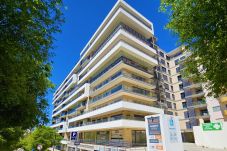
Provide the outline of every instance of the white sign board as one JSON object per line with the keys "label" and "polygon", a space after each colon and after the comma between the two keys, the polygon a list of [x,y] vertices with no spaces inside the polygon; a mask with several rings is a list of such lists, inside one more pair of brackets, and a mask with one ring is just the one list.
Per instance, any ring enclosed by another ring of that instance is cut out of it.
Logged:
{"label": "white sign board", "polygon": [[147,141],[147,145],[148,151],[184,151],[183,148],[183,146],[178,117],[169,115],[161,114],[159,114],[157,115],[146,116],[145,118],[146,128]]}

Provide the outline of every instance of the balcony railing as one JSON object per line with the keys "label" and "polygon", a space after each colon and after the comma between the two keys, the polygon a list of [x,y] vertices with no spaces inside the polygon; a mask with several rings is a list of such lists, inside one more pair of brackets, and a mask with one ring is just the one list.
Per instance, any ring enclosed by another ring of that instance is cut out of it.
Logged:
{"label": "balcony railing", "polygon": [[66,106],[72,102],[77,99],[85,93],[78,93],[76,97],[73,99],[64,104],[59,108],[53,112],[54,114]]}
{"label": "balcony railing", "polygon": [[146,67],[140,65],[132,60],[127,58],[123,56],[121,56],[103,70],[98,74],[91,79],[90,82],[92,83],[97,80],[103,75],[110,70],[116,66],[120,63],[124,63],[130,66],[137,68],[137,69],[153,75],[154,74],[153,71],[150,70]]}
{"label": "balcony railing", "polygon": [[[143,42],[149,45],[150,46],[157,46],[151,42],[142,35],[133,29],[126,25],[122,23],[120,23],[110,34],[102,44],[95,50],[93,55],[92,58],[95,57],[95,56],[106,44],[120,29],[122,29],[134,36]],[[83,53],[82,52],[82,57],[90,47],[90,45],[88,45],[85,49]],[[81,71],[81,70],[82,69],[78,70]],[[155,48],[156,50],[156,47]]]}
{"label": "balcony railing", "polygon": [[[142,42],[155,49],[157,49],[157,46],[151,42],[151,41],[147,39],[142,35],[133,29],[126,25],[122,23],[118,25],[113,31],[105,40],[94,52],[92,56],[89,57],[89,61],[90,60],[95,57],[110,40],[119,30],[123,30],[128,33],[130,34]],[[83,63],[78,71],[78,73],[86,66],[84,66]],[[84,78],[83,77],[86,73],[82,75],[78,78],[80,79]]]}
{"label": "balcony railing", "polygon": [[198,90],[200,91],[193,92],[189,91],[191,92],[186,92],[185,94],[185,98],[191,98],[203,96],[205,93],[204,94],[203,90]]}
{"label": "balcony railing", "polygon": [[85,126],[90,125],[104,123],[113,121],[122,120],[131,120],[140,121],[144,121],[144,118],[133,117],[120,116],[116,117],[104,118],[98,121],[92,122],[88,122],[80,124],[73,125],[69,125],[69,128],[73,128]]}
{"label": "balcony railing", "polygon": [[206,101],[200,100],[202,101],[193,101],[193,103],[189,104],[191,103],[187,104],[188,108],[192,108],[192,107],[196,108],[206,106],[206,104],[207,106]]}
{"label": "balcony railing", "polygon": [[120,71],[118,72],[103,82],[95,87],[94,87],[93,91],[99,90],[100,89],[111,82],[112,80],[113,82],[116,78],[120,77],[124,77],[138,81],[148,85],[152,85],[152,82],[155,82],[149,79],[150,80],[148,80],[136,75],[131,74],[127,72],[121,71]]}
{"label": "balcony railing", "polygon": [[95,97],[90,100],[90,103],[94,103],[107,97],[108,96],[109,96],[119,91],[123,91],[131,93],[133,93],[144,96],[149,97],[153,99],[157,97],[157,95],[156,94],[149,91],[134,87],[130,87],[123,85],[119,85],[117,86],[116,86],[110,90],[107,91],[102,94],[99,95]]}
{"label": "balcony railing", "polygon": [[68,111],[68,115],[69,115],[76,112],[80,107],[85,107],[86,104],[82,103],[79,104],[72,109]]}

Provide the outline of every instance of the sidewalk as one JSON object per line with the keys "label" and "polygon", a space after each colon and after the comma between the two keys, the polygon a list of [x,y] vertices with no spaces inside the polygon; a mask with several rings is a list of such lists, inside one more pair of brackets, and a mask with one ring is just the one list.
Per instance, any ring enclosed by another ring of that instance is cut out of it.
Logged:
{"label": "sidewalk", "polygon": [[227,151],[227,149],[224,150],[220,149],[213,149],[200,147],[195,145],[196,144],[190,143],[184,143],[184,150],[187,151]]}

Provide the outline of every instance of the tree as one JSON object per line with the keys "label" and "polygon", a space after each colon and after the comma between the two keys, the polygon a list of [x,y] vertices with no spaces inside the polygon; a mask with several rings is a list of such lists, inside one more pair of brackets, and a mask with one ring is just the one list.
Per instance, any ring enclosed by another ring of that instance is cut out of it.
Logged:
{"label": "tree", "polygon": [[0,63],[0,122],[0,139],[2,144],[8,142],[7,137],[5,139],[3,134],[9,130],[14,130],[31,128],[40,124],[48,122],[46,111],[48,104],[45,96],[49,89],[54,87],[49,78],[51,74],[51,62],[50,57],[54,54],[50,51],[53,47],[53,43],[54,39],[53,34],[60,32],[60,26],[63,22],[63,16],[60,7],[62,4],[62,0],[0,0]]}
{"label": "tree", "polygon": [[26,132],[19,127],[14,127],[16,128],[5,128],[0,130],[0,149],[1,151],[14,150],[16,146],[15,145],[16,143],[17,145],[19,138]]}
{"label": "tree", "polygon": [[32,149],[37,150],[37,146],[40,145],[42,145],[43,149],[41,150],[46,150],[51,147],[53,146],[60,145],[60,140],[61,142],[62,138],[60,134],[58,134],[56,130],[49,127],[41,126],[37,128],[32,132],[33,133],[28,134],[22,139],[20,141],[18,145],[18,147],[20,147],[24,149],[26,151],[31,151]]}
{"label": "tree", "polygon": [[182,44],[186,45],[187,49],[191,55],[186,59],[185,63],[184,76],[191,79],[195,81],[207,82],[207,88],[213,95],[218,96],[227,93],[227,5],[226,0],[184,0],[161,0],[161,10],[167,13],[170,17],[169,22],[166,27],[178,35]]}

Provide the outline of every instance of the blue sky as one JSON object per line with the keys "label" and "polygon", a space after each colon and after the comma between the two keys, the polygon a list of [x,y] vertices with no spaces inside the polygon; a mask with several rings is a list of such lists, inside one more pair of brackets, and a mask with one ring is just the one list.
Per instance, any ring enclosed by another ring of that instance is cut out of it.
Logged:
{"label": "blue sky", "polygon": [[[89,40],[106,16],[111,9],[118,0],[64,0],[65,7],[64,12],[65,22],[62,27],[62,33],[55,35],[56,40],[54,44],[55,47],[53,51],[55,55],[52,59],[53,63],[53,68],[51,80],[55,84],[57,88],[68,74],[79,59],[80,52]],[[160,12],[159,11],[160,0],[124,0],[133,7],[152,22],[153,22],[154,26],[155,35],[158,39],[158,44],[161,48],[167,52],[177,47],[177,37],[175,36],[169,31],[164,28],[165,25],[168,21],[168,16]],[[53,106],[52,105],[52,100],[53,92],[50,92],[47,96],[50,105],[49,112],[50,117]]]}

